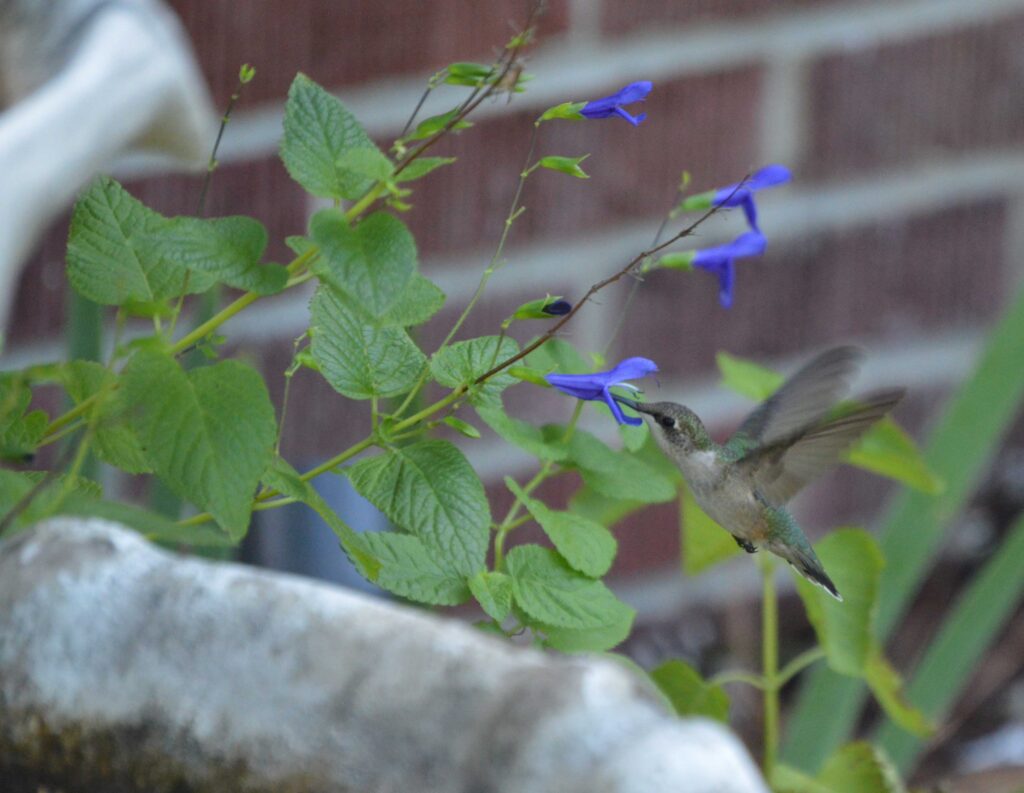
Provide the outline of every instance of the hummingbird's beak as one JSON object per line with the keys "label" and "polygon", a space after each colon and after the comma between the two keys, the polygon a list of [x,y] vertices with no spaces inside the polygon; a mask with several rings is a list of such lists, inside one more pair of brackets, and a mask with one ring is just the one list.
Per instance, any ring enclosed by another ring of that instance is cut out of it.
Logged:
{"label": "hummingbird's beak", "polygon": [[653,412],[643,403],[638,402],[629,398],[616,395],[615,398],[619,403],[627,406],[636,411],[641,413],[652,414]]}

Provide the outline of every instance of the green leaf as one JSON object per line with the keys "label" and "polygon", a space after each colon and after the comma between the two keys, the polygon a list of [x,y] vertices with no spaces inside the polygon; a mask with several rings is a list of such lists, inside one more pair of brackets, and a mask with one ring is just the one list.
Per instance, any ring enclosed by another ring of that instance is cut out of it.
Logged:
{"label": "green leaf", "polygon": [[446,441],[430,440],[390,449],[387,453],[361,460],[344,471],[356,489],[398,526],[419,537],[439,564],[465,578],[483,569],[489,540],[491,515],[482,484],[467,460],[456,447]]}
{"label": "green leaf", "polygon": [[587,102],[565,102],[546,110],[539,119],[541,122],[553,119],[580,120],[584,118],[581,112]]}
{"label": "green leaf", "polygon": [[611,498],[591,488],[584,485],[571,496],[569,503],[569,507],[573,512],[607,527],[611,527],[628,515],[646,506],[643,502]]}
{"label": "green leaf", "polygon": [[730,355],[720,351],[715,357],[722,376],[724,385],[734,391],[755,401],[763,401],[772,395],[784,382],[784,376],[753,362]]}
{"label": "green leaf", "polygon": [[533,544],[514,547],[506,557],[507,570],[512,579],[513,594],[516,602],[529,616],[549,626],[579,630],[619,626],[625,618],[632,619],[634,611],[617,599],[604,584],[575,571],[554,551]]}
{"label": "green leaf", "polygon": [[695,576],[718,563],[739,554],[740,550],[730,533],[710,518],[697,503],[688,487],[684,485],[680,499],[680,515],[681,543],[683,550],[683,570],[688,575]]}
{"label": "green leaf", "polygon": [[558,461],[566,458],[569,452],[564,445],[547,441],[541,429],[522,420],[509,416],[501,404],[499,395],[497,405],[477,405],[476,410],[481,419],[500,437],[507,442],[514,445],[543,460]]}
{"label": "green leaf", "polygon": [[463,435],[474,439],[478,439],[482,437],[480,431],[476,429],[473,425],[454,416],[447,416],[441,422]]}
{"label": "green leaf", "polygon": [[639,425],[622,424],[618,426],[620,436],[622,439],[624,448],[631,452],[638,452],[648,441],[650,434],[649,428],[646,422]]}
{"label": "green leaf", "polygon": [[376,181],[382,182],[388,180],[392,175],[394,167],[390,159],[375,147],[373,148],[355,148],[343,152],[336,161],[336,165],[340,170]]}
{"label": "green leaf", "polygon": [[330,287],[320,285],[311,303],[311,353],[321,373],[335,390],[352,399],[395,396],[412,388],[426,363],[426,358],[401,327],[376,327],[355,314]]}
{"label": "green leaf", "polygon": [[690,665],[680,660],[668,660],[651,671],[650,676],[658,687],[667,697],[678,716],[704,716],[724,723],[728,723],[729,699],[721,685],[708,682]]}
{"label": "green leaf", "polygon": [[[378,149],[343,103],[300,72],[291,85],[285,108],[284,133],[281,145],[281,157],[290,175],[310,193],[318,197],[350,200],[359,198],[374,185],[376,179],[351,168],[353,150],[370,149],[380,154]],[[350,158],[346,167],[345,155]]]}
{"label": "green leaf", "polygon": [[[518,343],[507,337],[487,336],[454,343],[435,354],[430,361],[431,373],[440,384],[452,388],[465,384],[472,384],[475,379],[490,369],[518,352]],[[470,386],[469,399],[476,406],[501,408],[500,392],[519,381],[502,371],[479,386]]]}
{"label": "green leaf", "polygon": [[532,498],[510,477],[505,477],[505,484],[509,489],[527,509],[571,567],[593,578],[599,578],[607,573],[616,555],[617,543],[610,531],[603,526],[574,513],[551,510],[543,502]]}
{"label": "green leaf", "polygon": [[284,267],[275,264],[259,265],[267,244],[267,230],[255,219],[241,216],[210,219],[175,217],[157,225],[150,231],[148,240],[154,252],[160,255],[161,261],[189,271],[201,278],[208,277],[237,288],[264,294],[274,294],[284,289],[288,276]]}
{"label": "green leaf", "polygon": [[503,621],[511,611],[512,603],[512,589],[510,577],[504,573],[488,571],[480,571],[468,580],[469,587],[474,597],[486,614],[499,623]]}
{"label": "green leaf", "polygon": [[[402,139],[405,142],[411,142],[428,138],[442,131],[454,118],[459,112],[458,107],[445,113],[430,117],[419,123],[414,131]],[[472,126],[472,122],[461,120],[451,125],[451,131],[455,132]]]}
{"label": "green leaf", "polygon": [[[616,452],[588,432],[577,429],[567,445],[571,462],[578,468],[587,485],[610,497],[653,503],[668,501],[676,497],[676,487],[674,483],[661,475],[656,470],[628,452]],[[545,429],[546,438],[553,439],[563,430],[549,424]]]}
{"label": "green leaf", "polygon": [[779,763],[773,768],[772,781],[772,789],[780,793],[836,793],[835,791],[819,782],[814,778],[791,766]]}
{"label": "green leaf", "polygon": [[589,155],[589,154],[578,157],[550,156],[545,156],[539,160],[539,165],[543,168],[560,172],[578,178],[585,179],[590,178],[588,174],[584,172],[580,165]]}
{"label": "green leaf", "polygon": [[185,373],[170,355],[142,349],[133,356],[121,377],[132,416],[135,432],[153,468],[175,493],[210,512],[235,540],[242,538],[248,527],[253,495],[260,476],[273,460],[276,425],[274,410],[262,379],[256,371],[238,361],[224,361]]}
{"label": "green leaf", "polygon": [[583,629],[574,629],[557,627],[538,622],[531,622],[531,626],[544,634],[544,646],[566,653],[593,652],[601,652],[609,650],[621,644],[630,634],[635,615],[632,609],[624,608],[616,610],[612,624],[595,628]]}
{"label": "green leaf", "polygon": [[60,377],[68,393],[77,405],[99,393],[103,390],[105,394],[88,415],[93,427],[93,447],[98,457],[105,462],[133,474],[148,473],[153,471],[128,416],[128,404],[123,389],[117,388],[118,376],[96,362],[80,360],[70,362],[63,367]]}
{"label": "green leaf", "polygon": [[420,157],[415,160],[411,161],[408,166],[395,176],[395,183],[409,182],[420,179],[438,168],[456,162],[456,157]]}
{"label": "green leaf", "polygon": [[[187,271],[170,261],[165,261],[150,243],[150,236],[167,222],[162,216],[146,207],[127,193],[120,184],[106,176],[94,181],[76,202],[69,232],[67,255],[67,273],[72,287],[84,297],[104,305],[120,305],[129,301],[152,302],[180,295],[186,288]],[[187,292],[205,292],[214,282],[213,278],[200,274],[188,277]]]}
{"label": "green leaf", "polygon": [[380,565],[376,583],[391,592],[414,601],[435,605],[457,605],[466,601],[470,594],[465,578],[446,566],[444,559],[417,537],[393,532],[366,532],[360,535]]}
{"label": "green leaf", "polygon": [[[12,471],[0,468],[0,518],[7,518],[10,511],[16,508],[20,509],[19,514],[14,517],[3,536],[7,536],[32,525],[40,520],[63,511],[55,500],[62,497],[64,505],[79,497],[92,500],[102,498],[102,489],[99,484],[83,477],[69,479],[67,475],[61,474],[54,476],[52,472],[42,471]],[[31,501],[23,502],[31,494]]]}
{"label": "green leaf", "polygon": [[831,669],[844,675],[864,678],[887,714],[905,728],[919,735],[928,735],[933,728],[923,714],[906,701],[902,691],[902,679],[885,659],[874,631],[879,581],[884,561],[875,539],[868,533],[858,529],[842,529],[826,537],[815,548],[825,568],[844,597],[844,602],[840,603],[802,578],[797,578],[797,587]]}
{"label": "green leaf", "polygon": [[827,789],[836,793],[904,793],[905,789],[897,773],[888,759],[881,750],[866,742],[855,742],[847,745],[838,750],[826,763],[818,777],[818,781]]}
{"label": "green leaf", "polygon": [[375,318],[382,316],[394,305],[409,283],[416,269],[417,254],[414,240],[405,225],[395,217],[384,212],[375,212],[354,228],[349,226],[343,213],[334,209],[325,209],[315,214],[310,223],[310,236],[320,248],[320,255],[311,263],[311,268],[318,278],[341,292],[357,305],[361,312]]}
{"label": "green leaf", "polygon": [[922,492],[934,494],[941,493],[944,487],[942,480],[931,471],[913,440],[889,416],[872,426],[847,455],[846,462],[901,482]]}
{"label": "green leaf", "polygon": [[0,373],[0,458],[21,461],[28,459],[33,455],[49,423],[46,413],[38,410],[26,413],[32,398],[32,392],[27,380],[21,373]]}
{"label": "green leaf", "polygon": [[334,512],[310,482],[301,478],[297,471],[283,458],[277,457],[261,478],[264,484],[285,496],[296,499],[313,509],[338,537],[342,548],[362,576],[372,582],[376,582],[380,569],[380,563],[363,541],[364,536],[357,533]]}
{"label": "green leaf", "polygon": [[884,656],[880,646],[876,645],[866,667],[864,677],[876,699],[881,705],[887,716],[896,724],[904,730],[919,738],[927,737],[935,733],[935,724],[908,700],[904,691],[903,679]]}
{"label": "green leaf", "polygon": [[856,676],[862,675],[875,646],[872,630],[873,615],[876,605],[878,582],[884,561],[875,541],[868,533],[858,529],[841,529],[831,534],[816,545],[815,549],[822,563],[844,598],[840,603],[800,576],[796,577],[798,590],[831,667],[840,673]]}
{"label": "green leaf", "polygon": [[378,324],[407,327],[421,324],[427,321],[441,309],[446,299],[444,292],[431,281],[418,273],[414,273],[402,291],[388,310],[378,318]]}
{"label": "green leaf", "polygon": [[448,84],[475,87],[483,84],[490,78],[496,76],[494,67],[483,64],[468,62],[451,63],[445,70],[446,74],[444,82]]}

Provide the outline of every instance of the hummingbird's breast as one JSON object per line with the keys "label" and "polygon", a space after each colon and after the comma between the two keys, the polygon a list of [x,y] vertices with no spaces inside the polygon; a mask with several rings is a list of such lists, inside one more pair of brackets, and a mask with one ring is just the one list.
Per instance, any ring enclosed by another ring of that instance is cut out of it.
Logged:
{"label": "hummingbird's breast", "polygon": [[753,541],[763,539],[764,532],[763,509],[755,496],[753,487],[742,479],[713,452],[700,452],[690,455],[680,463],[680,468],[698,504],[715,522],[735,535]]}

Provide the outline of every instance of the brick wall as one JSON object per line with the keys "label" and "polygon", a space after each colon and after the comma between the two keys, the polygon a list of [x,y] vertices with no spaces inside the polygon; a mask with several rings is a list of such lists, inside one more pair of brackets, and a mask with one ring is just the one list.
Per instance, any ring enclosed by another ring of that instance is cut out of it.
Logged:
{"label": "brick wall", "polygon": [[[408,221],[424,256],[424,268],[449,293],[449,307],[420,336],[428,345],[440,337],[471,291],[499,233],[537,112],[560,101],[595,98],[638,78],[654,80],[647,122],[637,130],[617,120],[544,126],[539,145],[541,153],[590,154],[588,183],[545,172],[531,179],[507,252],[508,263],[465,332],[488,333],[519,301],[551,290],[574,298],[648,244],[684,168],[693,174],[695,190],[720,185],[766,162],[781,161],[795,169],[794,185],[764,197],[761,222],[772,244],[765,258],[741,263],[734,309],[719,308],[712,278],[657,273],[640,285],[615,353],[656,357],[664,370],[659,394],[689,402],[721,429],[735,420],[742,403],[716,389],[712,355],[718,348],[791,365],[809,349],[840,341],[859,341],[872,353],[863,386],[908,381],[914,394],[900,415],[915,427],[925,426],[943,391],[962,376],[979,339],[1021,279],[1024,246],[1024,0],[829,0],[691,0],[552,0],[528,67],[536,76],[527,95],[486,107],[475,127],[438,148],[460,161],[418,183]],[[241,62],[254,63],[258,73],[229,127],[208,205],[213,214],[247,213],[265,222],[272,236],[271,256],[283,256],[282,236],[301,232],[313,206],[276,159],[283,98],[297,69],[338,92],[379,140],[387,141],[399,131],[428,74],[451,61],[486,58],[508,38],[527,3],[439,0],[426,3],[309,0],[174,0],[218,103],[226,101]],[[63,317],[61,263],[67,220],[57,225],[23,280],[7,352],[9,362],[51,355]],[[322,458],[355,437],[365,412],[300,374],[290,409],[285,453]],[[232,342],[260,361],[277,398],[292,339],[304,327],[307,295],[265,301],[228,329]],[[660,507],[622,524],[619,582],[641,602],[656,571],[672,571],[678,551],[676,515]],[[812,534],[840,521],[869,519],[887,487],[870,478],[846,476],[815,489],[803,509]],[[122,173],[131,191],[164,213],[193,212],[200,178]],[[568,335],[583,348],[601,350],[624,307],[629,284],[608,291],[578,319]],[[467,449],[490,479],[525,471],[526,457],[501,452],[488,439]],[[510,404],[554,418],[569,410],[563,400],[512,394]],[[716,219],[701,231],[701,243],[718,242],[737,230],[736,219]]]}

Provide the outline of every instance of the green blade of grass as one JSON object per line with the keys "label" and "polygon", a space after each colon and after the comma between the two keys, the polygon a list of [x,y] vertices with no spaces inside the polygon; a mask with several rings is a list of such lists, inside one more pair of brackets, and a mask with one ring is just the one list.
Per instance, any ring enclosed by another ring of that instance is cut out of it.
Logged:
{"label": "green blade of grass", "polygon": [[[946,716],[968,682],[974,666],[1013,613],[1024,594],[1024,514],[1012,527],[1001,547],[991,557],[981,572],[973,579],[948,616],[915,671],[907,690],[908,697],[929,716],[938,721]],[[901,771],[907,772],[924,747],[922,741],[886,720],[874,736]]]}

